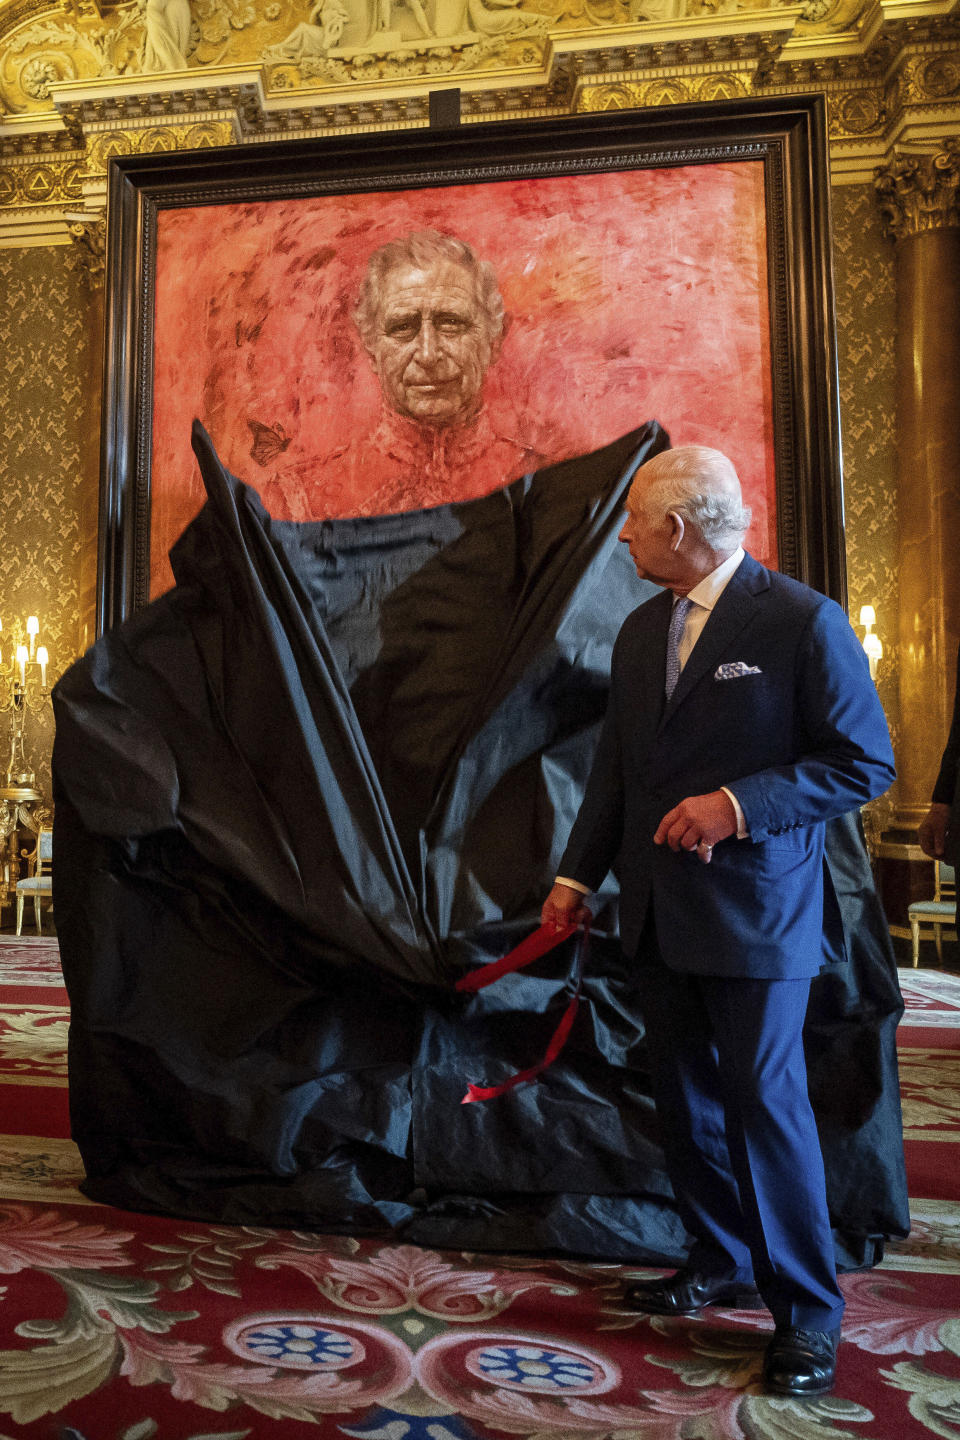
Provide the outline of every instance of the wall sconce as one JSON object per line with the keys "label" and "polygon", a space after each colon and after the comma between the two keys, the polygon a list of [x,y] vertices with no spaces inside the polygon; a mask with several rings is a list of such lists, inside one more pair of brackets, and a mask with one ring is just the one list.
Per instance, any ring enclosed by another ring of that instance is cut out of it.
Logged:
{"label": "wall sconce", "polygon": [[36,616],[28,616],[25,625],[18,619],[12,625],[12,639],[6,661],[0,648],[0,713],[10,711],[11,720],[9,762],[5,778],[6,790],[32,792],[35,784],[35,775],[26,762],[24,751],[24,726],[27,707],[38,711],[49,699],[48,669],[50,665],[49,652],[45,645],[39,645],[39,622]]}
{"label": "wall sconce", "polygon": [[871,678],[876,682],[879,662],[883,655],[883,646],[879,636],[875,632],[873,628],[876,624],[876,613],[873,605],[865,605],[860,608],[859,621],[860,625],[864,627],[865,632],[862,645],[868,659]]}

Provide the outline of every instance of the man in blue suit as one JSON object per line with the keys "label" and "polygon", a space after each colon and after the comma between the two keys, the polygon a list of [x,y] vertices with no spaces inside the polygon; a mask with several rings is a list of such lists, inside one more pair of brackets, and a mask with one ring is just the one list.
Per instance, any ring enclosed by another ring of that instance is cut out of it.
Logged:
{"label": "man in blue suit", "polygon": [[749,520],[733,465],[720,452],[696,445],[665,452],[642,466],[631,490],[622,535],[640,575],[666,588],[627,617],[614,646],[609,706],[585,796],[543,913],[544,923],[565,924],[585,913],[584,899],[614,867],[621,885],[621,944],[638,963],[667,1168],[692,1245],[684,1269],[627,1291],[632,1308],[659,1315],[689,1315],[712,1303],[769,1307],[776,1326],[763,1363],[766,1387],[776,1394],[817,1395],[832,1388],[843,1305],[837,1281],[819,1141],[807,1091],[802,1031],[811,979],[825,963],[844,959],[839,910],[823,861],[824,823],[884,792],[895,776],[888,731],[862,649],[841,607],[805,586],[761,566],[740,548]]}

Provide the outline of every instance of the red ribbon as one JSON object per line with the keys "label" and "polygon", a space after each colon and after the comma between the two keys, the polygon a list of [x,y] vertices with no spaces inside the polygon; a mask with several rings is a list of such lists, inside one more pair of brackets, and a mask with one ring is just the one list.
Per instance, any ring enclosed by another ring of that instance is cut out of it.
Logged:
{"label": "red ribbon", "polygon": [[[584,954],[588,940],[589,926],[584,924],[575,964],[575,991],[551,1039],[543,1059],[532,1067],[516,1073],[500,1085],[485,1087],[469,1084],[461,1103],[467,1104],[496,1098],[533,1079],[555,1061],[568,1039],[579,1005]],[[525,967],[566,940],[579,927],[570,925],[558,929],[550,924],[543,925],[500,960],[461,977],[455,988],[459,991],[475,992],[493,983],[504,975]]]}

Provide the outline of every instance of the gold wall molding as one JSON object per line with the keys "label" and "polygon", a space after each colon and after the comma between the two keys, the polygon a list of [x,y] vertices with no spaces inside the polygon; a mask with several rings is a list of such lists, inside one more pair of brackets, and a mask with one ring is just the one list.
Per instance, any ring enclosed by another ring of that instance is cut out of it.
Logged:
{"label": "gold wall molding", "polygon": [[606,80],[602,83],[582,86],[576,95],[575,108],[580,113],[598,112],[643,107],[657,107],[669,104],[706,102],[747,96],[751,93],[752,71],[745,69],[741,71],[694,73],[681,75],[666,73],[643,81],[627,80]]}
{"label": "gold wall molding", "polygon": [[83,198],[81,177],[86,164],[85,151],[75,151],[67,156],[45,155],[29,155],[7,158],[0,169],[0,209],[19,208],[34,210],[47,205],[61,206],[81,203]]}
{"label": "gold wall molding", "polygon": [[887,233],[897,241],[931,231],[960,227],[960,139],[950,138],[934,153],[901,153],[877,172],[876,186],[879,202]]}

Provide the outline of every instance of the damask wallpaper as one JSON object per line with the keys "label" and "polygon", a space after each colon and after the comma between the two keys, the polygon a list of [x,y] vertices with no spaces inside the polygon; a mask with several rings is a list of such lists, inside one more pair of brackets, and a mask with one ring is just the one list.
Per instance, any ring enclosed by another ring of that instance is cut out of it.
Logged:
{"label": "damask wallpaper", "polygon": [[[9,625],[14,618],[37,614],[56,678],[83,646],[83,623],[91,614],[81,615],[81,587],[89,590],[90,526],[95,527],[95,509],[90,505],[91,486],[96,484],[96,459],[90,442],[100,400],[95,358],[97,343],[90,321],[97,303],[69,247],[0,250],[0,531],[0,607],[4,660],[9,659]],[[49,802],[53,721],[49,700],[39,713],[27,712],[24,749],[44,796]],[[0,715],[0,772],[8,768],[8,718]]]}
{"label": "damask wallpaper", "polygon": [[[4,418],[0,444],[0,618],[39,614],[57,674],[92,639],[96,528],[100,296],[75,252],[62,247],[0,250],[0,410]],[[878,687],[895,735],[898,721],[896,638],[897,610],[897,528],[894,429],[894,256],[892,243],[883,238],[873,186],[839,186],[833,193],[837,312],[851,616],[856,620],[861,604],[874,603],[885,651]],[[25,749],[48,798],[52,715],[48,704],[39,716],[28,716]],[[0,717],[0,760],[6,769],[7,725]]]}
{"label": "damask wallpaper", "polygon": [[836,304],[850,617],[857,622],[861,605],[875,605],[878,631],[885,649],[878,676],[878,688],[896,745],[899,727],[898,670],[898,529],[895,437],[895,262],[893,242],[883,236],[876,193],[872,185],[834,187],[832,194]]}

